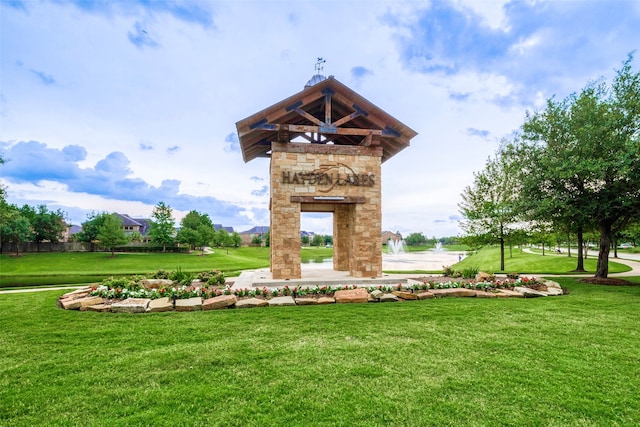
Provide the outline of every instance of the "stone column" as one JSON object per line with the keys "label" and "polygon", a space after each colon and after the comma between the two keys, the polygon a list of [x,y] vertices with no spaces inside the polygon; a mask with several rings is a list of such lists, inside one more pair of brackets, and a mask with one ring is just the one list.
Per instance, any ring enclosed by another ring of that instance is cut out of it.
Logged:
{"label": "stone column", "polygon": [[301,278],[301,250],[300,227],[300,203],[287,203],[283,200],[277,200],[272,197],[271,216],[271,234],[270,238],[271,252],[271,270],[273,279],[292,279]]}
{"label": "stone column", "polygon": [[350,271],[349,261],[351,257],[352,244],[351,243],[351,234],[352,224],[350,224],[350,209],[353,205],[343,204],[336,204],[333,216],[333,227],[334,233],[333,237],[334,243],[334,249],[333,260],[334,270],[341,271]]}

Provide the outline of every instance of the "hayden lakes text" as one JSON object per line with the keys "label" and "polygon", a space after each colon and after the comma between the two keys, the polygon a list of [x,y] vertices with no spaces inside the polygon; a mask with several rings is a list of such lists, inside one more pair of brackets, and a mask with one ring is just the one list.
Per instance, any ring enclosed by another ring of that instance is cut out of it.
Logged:
{"label": "hayden lakes text", "polygon": [[314,185],[323,186],[341,185],[364,186],[371,186],[375,185],[375,175],[371,174],[356,174],[324,173],[314,173],[316,172],[300,173],[282,172],[282,184]]}

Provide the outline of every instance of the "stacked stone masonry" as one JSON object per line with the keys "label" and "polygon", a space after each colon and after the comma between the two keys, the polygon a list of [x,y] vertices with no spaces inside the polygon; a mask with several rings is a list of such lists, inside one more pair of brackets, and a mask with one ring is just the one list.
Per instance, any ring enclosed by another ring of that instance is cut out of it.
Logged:
{"label": "stacked stone masonry", "polygon": [[354,277],[378,277],[382,276],[381,165],[382,152],[380,148],[287,143],[272,143],[271,170],[271,269],[273,279],[296,279],[301,277],[300,262],[300,212],[334,212],[334,270],[347,271]]}

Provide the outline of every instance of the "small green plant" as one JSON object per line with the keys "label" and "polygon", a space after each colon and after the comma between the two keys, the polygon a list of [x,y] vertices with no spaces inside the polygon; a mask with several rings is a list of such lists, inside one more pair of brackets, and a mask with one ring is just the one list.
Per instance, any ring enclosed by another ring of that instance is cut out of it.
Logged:
{"label": "small green plant", "polygon": [[174,281],[181,285],[186,286],[190,285],[194,278],[194,273],[185,272],[178,266],[177,270],[169,274],[169,279]]}
{"label": "small green plant", "polygon": [[450,266],[444,266],[444,265],[442,266],[443,272],[443,276],[447,277],[451,277],[453,276],[455,272],[453,268]]}
{"label": "small green plant", "polygon": [[160,269],[155,272],[150,274],[149,277],[151,279],[169,279],[169,275],[170,273],[162,269]]}
{"label": "small green plant", "polygon": [[479,267],[475,266],[470,266],[462,269],[461,274],[462,278],[468,279],[472,279],[475,278],[479,271]]}
{"label": "small green plant", "polygon": [[210,270],[208,271],[201,272],[197,274],[196,278],[202,282],[206,282],[209,286],[224,285],[225,281],[224,273],[218,270]]}

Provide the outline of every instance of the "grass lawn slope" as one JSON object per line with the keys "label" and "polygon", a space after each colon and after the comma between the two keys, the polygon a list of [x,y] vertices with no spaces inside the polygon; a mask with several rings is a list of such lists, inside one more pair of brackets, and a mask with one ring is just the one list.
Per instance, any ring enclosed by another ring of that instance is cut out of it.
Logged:
{"label": "grass lawn slope", "polygon": [[[215,269],[222,271],[228,276],[237,275],[241,270],[261,268],[269,266],[269,247],[242,247],[235,249],[215,249],[213,253],[202,255],[200,251],[189,254],[167,253],[118,253],[112,258],[109,253],[99,252],[29,253],[18,257],[8,254],[0,254],[0,287],[65,284],[97,282],[108,276],[146,274],[162,269],[172,271],[179,268],[187,272],[197,272]],[[319,262],[324,258],[332,257],[332,249],[322,248],[305,248],[301,252],[303,261],[315,260]]]}
{"label": "grass lawn slope", "polygon": [[569,295],[552,298],[522,299],[462,299],[448,298],[400,303],[354,304],[132,315],[68,311],[55,308],[58,291],[0,295],[0,425],[22,426],[47,425],[171,426],[176,425],[403,425],[538,425],[543,426],[640,425],[640,329],[640,287],[612,287],[581,284],[570,278],[560,278],[560,283],[571,290]]}
{"label": "grass lawn slope", "polygon": [[[499,247],[492,246],[483,248],[474,254],[453,265],[454,270],[460,271],[468,267],[477,267],[482,271],[493,273],[501,273],[516,272],[530,274],[573,274],[577,264],[576,256],[569,257],[565,254],[558,255],[547,252],[545,255],[525,252],[518,248],[513,250],[511,258],[507,247],[505,251],[505,270],[500,272],[500,251]],[[617,273],[630,271],[631,267],[609,260],[609,273]],[[597,255],[585,260],[584,264],[588,274],[596,271]]]}

